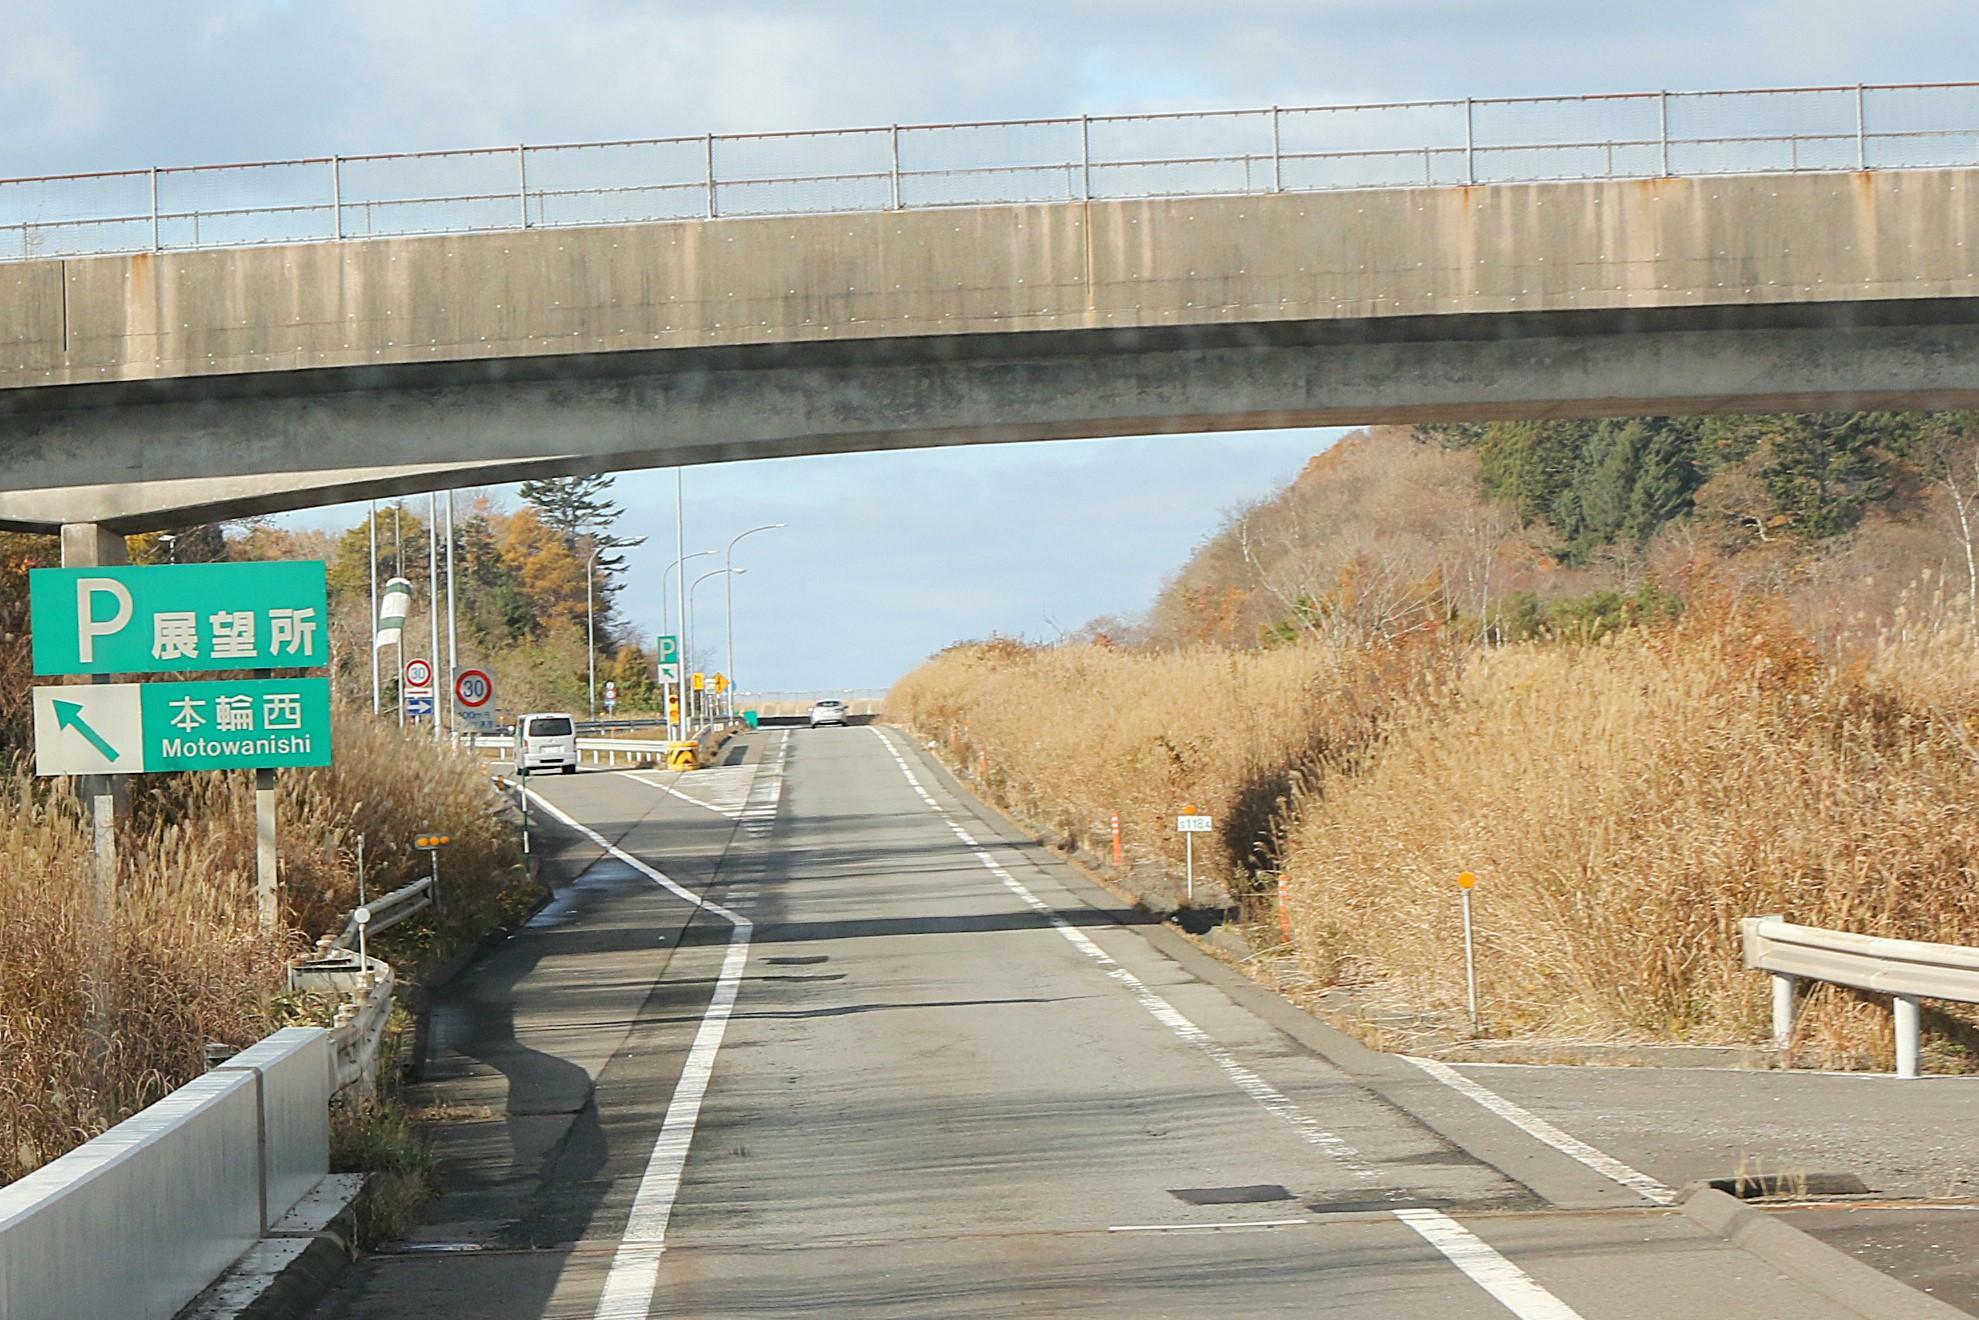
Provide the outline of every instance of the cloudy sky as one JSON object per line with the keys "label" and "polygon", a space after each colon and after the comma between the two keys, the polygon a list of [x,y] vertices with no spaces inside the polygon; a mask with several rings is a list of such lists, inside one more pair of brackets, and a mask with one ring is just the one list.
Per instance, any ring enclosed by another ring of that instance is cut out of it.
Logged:
{"label": "cloudy sky", "polygon": [[[461,0],[215,0],[211,3],[0,0],[0,177],[212,161],[696,133],[1227,106],[1632,90],[1970,79],[1979,8],[1969,0],[1609,0],[1258,0],[940,4],[837,0],[833,3],[466,3]],[[760,521],[791,524],[746,542],[736,616],[738,668],[749,687],[881,686],[951,639],[997,631],[1048,637],[1100,613],[1134,614],[1230,506],[1270,491],[1331,437],[1317,432],[1024,445],[793,460],[688,471],[688,548],[701,549]],[[670,473],[621,477],[627,529],[656,543],[634,552],[625,606],[644,632],[658,627],[657,580],[674,537]],[[716,582],[700,598],[703,636],[721,628]],[[307,520],[357,520],[349,511],[321,511]]]}

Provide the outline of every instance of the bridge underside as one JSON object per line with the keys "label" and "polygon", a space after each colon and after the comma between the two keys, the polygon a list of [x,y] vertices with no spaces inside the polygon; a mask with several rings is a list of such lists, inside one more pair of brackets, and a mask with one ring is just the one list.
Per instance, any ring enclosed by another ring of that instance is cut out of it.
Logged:
{"label": "bridge underside", "polygon": [[28,530],[91,522],[128,531],[530,477],[855,451],[1030,440],[1343,424],[1577,416],[1979,406],[1979,298],[1287,321],[1122,330],[1035,331],[338,368],[10,390],[0,394],[0,447],[8,480],[0,496],[0,526]]}

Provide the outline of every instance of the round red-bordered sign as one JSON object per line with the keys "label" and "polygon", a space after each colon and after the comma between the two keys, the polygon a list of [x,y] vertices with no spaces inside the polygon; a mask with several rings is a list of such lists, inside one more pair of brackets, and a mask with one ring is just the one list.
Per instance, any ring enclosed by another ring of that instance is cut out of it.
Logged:
{"label": "round red-bordered sign", "polygon": [[406,686],[412,688],[427,688],[431,686],[433,677],[432,665],[427,659],[415,658],[407,661],[404,667],[404,681]]}
{"label": "round red-bordered sign", "polygon": [[457,677],[454,690],[457,702],[465,708],[477,710],[487,705],[493,696],[494,686],[490,674],[478,669],[465,669]]}

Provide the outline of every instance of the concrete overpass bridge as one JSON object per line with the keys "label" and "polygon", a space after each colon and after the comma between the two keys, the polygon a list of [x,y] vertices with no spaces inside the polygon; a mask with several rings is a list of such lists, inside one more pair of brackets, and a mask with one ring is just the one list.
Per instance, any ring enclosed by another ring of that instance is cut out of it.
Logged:
{"label": "concrete overpass bridge", "polygon": [[882,128],[313,160],[0,182],[0,527],[76,530],[78,560],[113,532],[533,476],[927,445],[1380,421],[1979,404],[1979,83],[1426,103]]}

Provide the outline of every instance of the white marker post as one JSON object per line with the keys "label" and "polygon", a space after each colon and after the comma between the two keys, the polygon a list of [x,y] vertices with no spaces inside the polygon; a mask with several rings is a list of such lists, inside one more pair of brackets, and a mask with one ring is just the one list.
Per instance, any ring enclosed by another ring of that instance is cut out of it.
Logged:
{"label": "white marker post", "polygon": [[1177,817],[1177,830],[1185,836],[1186,874],[1186,901],[1193,903],[1193,838],[1195,833],[1210,831],[1213,827],[1213,817],[1203,814],[1196,814],[1195,809],[1193,805],[1185,807],[1185,812]]}
{"label": "white marker post", "polygon": [[1475,874],[1467,871],[1461,873],[1458,878],[1462,899],[1462,913],[1465,965],[1469,1012],[1474,1036],[1480,1034],[1476,972],[1475,967],[1471,895],[1476,882]]}

